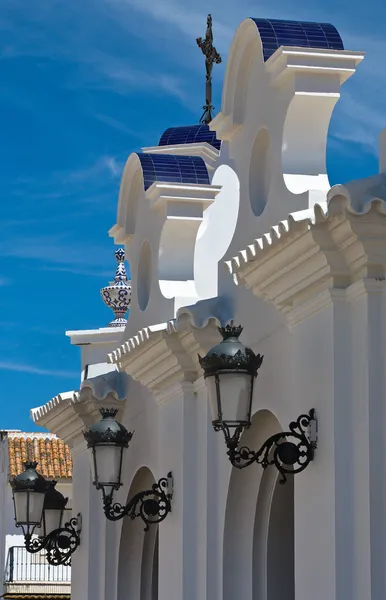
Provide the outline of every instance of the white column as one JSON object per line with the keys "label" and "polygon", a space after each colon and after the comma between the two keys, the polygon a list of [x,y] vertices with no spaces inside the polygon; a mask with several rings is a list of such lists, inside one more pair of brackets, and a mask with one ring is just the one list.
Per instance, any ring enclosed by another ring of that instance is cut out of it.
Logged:
{"label": "white column", "polygon": [[[319,443],[315,459],[304,472],[295,477],[295,600],[353,600],[353,529],[354,525],[353,472],[355,467],[353,461],[351,366],[350,312],[344,290],[331,290],[323,293],[320,297],[314,298],[291,315],[294,344],[296,382],[294,388],[293,406],[298,405],[298,414],[316,408],[319,425]],[[370,597],[365,594],[361,599]]]}
{"label": "white column", "polygon": [[156,396],[159,407],[159,469],[163,476],[172,469],[174,480],[174,493],[172,505],[172,513],[160,524],[159,533],[159,600],[203,600],[199,597],[198,588],[197,565],[198,534],[197,521],[206,515],[198,515],[197,504],[198,485],[197,474],[197,450],[201,444],[200,433],[197,423],[197,405],[193,384],[185,382],[175,386],[172,390],[168,390],[167,396]]}
{"label": "white column", "polygon": [[73,514],[82,513],[82,523],[81,542],[72,559],[71,588],[71,600],[111,600],[111,594],[105,595],[105,579],[107,575],[105,570],[106,550],[106,519],[103,513],[101,495],[92,484],[89,454],[84,441],[72,448],[73,464]]}
{"label": "white column", "polygon": [[353,340],[353,392],[352,401],[355,412],[353,436],[355,491],[355,518],[354,522],[355,540],[355,592],[352,597],[356,600],[367,598],[374,600],[386,597],[386,574],[384,566],[386,559],[386,478],[385,469],[386,447],[386,418],[385,377],[386,344],[385,333],[385,281],[364,279],[356,284],[351,291]]}

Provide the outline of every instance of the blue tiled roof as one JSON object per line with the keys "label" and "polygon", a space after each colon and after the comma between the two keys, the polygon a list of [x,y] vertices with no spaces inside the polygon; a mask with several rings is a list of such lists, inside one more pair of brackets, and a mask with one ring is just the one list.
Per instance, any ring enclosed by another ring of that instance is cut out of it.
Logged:
{"label": "blue tiled roof", "polygon": [[264,62],[281,46],[290,46],[308,48],[319,48],[337,50],[343,50],[344,48],[342,40],[337,30],[333,25],[326,23],[318,23],[271,19],[266,19],[252,18],[258,29],[262,41]]}
{"label": "blue tiled roof", "polygon": [[143,170],[144,184],[145,191],[156,181],[180,183],[210,184],[207,168],[202,158],[194,156],[183,156],[159,154],[136,153],[139,159]]}
{"label": "blue tiled roof", "polygon": [[159,142],[159,146],[179,144],[185,144],[201,142],[206,142],[218,150],[220,150],[221,145],[221,141],[216,139],[216,132],[210,130],[208,124],[198,124],[200,125],[185,126],[170,128],[165,131],[162,135]]}

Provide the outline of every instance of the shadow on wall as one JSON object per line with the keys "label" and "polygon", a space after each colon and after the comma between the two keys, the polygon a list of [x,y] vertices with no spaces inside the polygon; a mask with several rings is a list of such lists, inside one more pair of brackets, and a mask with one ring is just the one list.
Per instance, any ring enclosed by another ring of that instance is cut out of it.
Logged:
{"label": "shadow on wall", "polygon": [[[265,471],[258,465],[253,465],[242,471],[232,469],[228,493],[224,527],[223,582],[224,600],[233,600],[238,597],[257,600],[294,600],[294,493],[293,478],[289,477],[285,485],[278,484],[278,471],[273,467],[268,467]],[[260,447],[268,437],[282,430],[280,424],[274,415],[267,409],[254,414],[251,428],[244,433],[241,443],[253,447]]]}
{"label": "shadow on wall", "polygon": [[[144,524],[141,519],[124,518],[122,527],[119,554],[118,575],[118,600],[126,600],[130,598],[136,598],[142,600],[158,600],[158,525],[151,526],[148,532],[144,533]],[[131,485],[127,500],[144,489],[150,489],[155,480],[150,470],[143,466],[136,474]]]}
{"label": "shadow on wall", "polygon": [[219,263],[226,253],[232,241],[238,219],[240,196],[240,186],[239,179],[235,171],[229,165],[221,165],[213,175],[212,184],[223,186],[212,205],[204,211],[203,221],[198,231],[194,255],[194,277],[196,289],[198,296],[203,299],[215,297],[218,295],[218,271]]}

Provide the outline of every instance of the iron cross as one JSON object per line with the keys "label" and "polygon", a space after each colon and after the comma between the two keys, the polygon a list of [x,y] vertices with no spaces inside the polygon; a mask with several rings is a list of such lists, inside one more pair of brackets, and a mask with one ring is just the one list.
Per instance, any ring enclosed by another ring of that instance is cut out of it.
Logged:
{"label": "iron cross", "polygon": [[222,60],[220,55],[217,51],[213,44],[212,17],[209,13],[207,20],[207,27],[205,40],[200,37],[196,39],[198,45],[205,57],[206,75],[206,104],[203,106],[204,112],[199,122],[209,124],[213,117],[214,106],[212,104],[212,71],[214,63],[219,64]]}

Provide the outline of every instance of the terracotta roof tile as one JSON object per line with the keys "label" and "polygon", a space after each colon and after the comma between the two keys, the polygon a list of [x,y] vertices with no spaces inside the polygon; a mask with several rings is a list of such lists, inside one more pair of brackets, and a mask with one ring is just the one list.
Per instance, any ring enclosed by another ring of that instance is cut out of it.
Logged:
{"label": "terracotta roof tile", "polygon": [[69,448],[62,440],[51,434],[18,433],[8,434],[9,477],[11,479],[19,474],[24,470],[23,463],[27,460],[33,460],[39,463],[37,469],[44,477],[51,479],[61,479],[72,478],[72,460]]}

